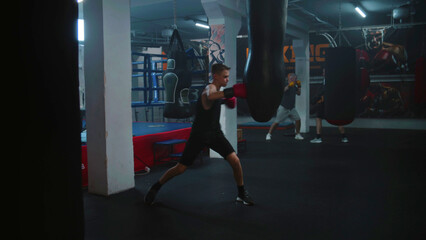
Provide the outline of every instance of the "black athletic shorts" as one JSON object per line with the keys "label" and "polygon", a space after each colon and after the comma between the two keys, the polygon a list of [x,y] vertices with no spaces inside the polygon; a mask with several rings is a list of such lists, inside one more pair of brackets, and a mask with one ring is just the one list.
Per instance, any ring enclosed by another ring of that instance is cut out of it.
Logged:
{"label": "black athletic shorts", "polygon": [[184,165],[188,166],[192,165],[195,160],[202,150],[206,147],[210,148],[220,154],[224,159],[230,154],[235,151],[232,146],[229,142],[225,137],[222,131],[216,131],[214,132],[209,132],[201,133],[191,132],[190,136],[187,142],[182,156],[179,162]]}

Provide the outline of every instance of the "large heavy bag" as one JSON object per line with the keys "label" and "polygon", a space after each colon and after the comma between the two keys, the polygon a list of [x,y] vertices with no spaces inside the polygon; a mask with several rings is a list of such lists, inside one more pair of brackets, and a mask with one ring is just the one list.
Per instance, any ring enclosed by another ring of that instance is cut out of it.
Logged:
{"label": "large heavy bag", "polygon": [[426,103],[426,62],[425,57],[420,57],[416,60],[415,65],[415,74],[414,93],[414,97],[415,103],[420,104],[422,105]]}
{"label": "large heavy bag", "polygon": [[357,81],[357,75],[356,52],[354,48],[348,47],[337,47],[335,48],[328,48],[326,51],[325,76],[324,108],[325,119],[331,124],[339,126],[350,124],[354,119],[356,110],[357,96],[359,85]]}
{"label": "large heavy bag", "polygon": [[281,101],[283,94],[283,80],[285,77],[284,63],[282,51],[283,51],[285,29],[287,18],[287,0],[247,0],[247,7],[248,31],[248,39],[249,51],[244,73],[244,80],[247,90],[247,102],[251,115],[255,121],[262,122],[267,122],[273,117]]}
{"label": "large heavy bag", "polygon": [[165,106],[163,115],[167,118],[177,118],[175,119],[187,118],[193,115],[193,111],[191,107],[189,96],[189,91],[192,81],[191,73],[187,66],[187,58],[179,32],[175,29],[171,37],[168,50],[167,69],[163,72],[162,77],[165,90]]}

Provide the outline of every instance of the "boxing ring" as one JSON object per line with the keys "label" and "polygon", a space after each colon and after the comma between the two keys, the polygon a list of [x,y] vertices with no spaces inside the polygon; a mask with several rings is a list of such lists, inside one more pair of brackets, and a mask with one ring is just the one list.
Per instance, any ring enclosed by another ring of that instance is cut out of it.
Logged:
{"label": "boxing ring", "polygon": [[[160,163],[154,163],[154,156],[153,147],[154,143],[167,140],[176,139],[188,139],[191,131],[191,123],[176,123],[154,122],[133,122],[132,125],[133,142],[134,162],[134,171],[137,172],[145,170],[145,167],[152,167]],[[85,131],[81,133],[82,142],[81,150],[82,156],[82,186],[85,187],[88,185],[88,174],[87,153],[87,149]],[[157,156],[163,156],[162,161],[171,160],[163,157],[169,154],[167,147],[166,149],[161,149],[154,154]],[[175,152],[179,152],[183,151],[185,144],[178,144],[172,147]]]}
{"label": "boxing ring", "polygon": [[[188,139],[191,129],[191,123],[172,123],[162,122],[165,118],[154,120],[152,107],[160,107],[164,108],[166,104],[164,94],[165,88],[162,81],[162,74],[165,69],[165,64],[167,60],[167,55],[163,54],[153,54],[132,52],[132,56],[137,57],[138,61],[132,62],[132,92],[140,93],[139,99],[131,102],[132,109],[141,108],[145,108],[146,122],[139,122],[135,111],[135,120],[132,124],[134,163],[134,172],[144,171],[147,167],[151,168],[155,165],[160,164],[160,161],[154,163],[154,156],[162,162],[171,160],[170,153],[170,145],[163,148],[155,148],[155,155],[154,152],[154,144],[168,140],[177,139]],[[197,56],[192,49],[188,49],[186,53],[192,67],[191,74],[197,76],[204,78],[208,78],[208,72],[204,69],[195,67],[196,63],[209,60],[204,56]],[[81,132],[82,152],[82,185],[87,187],[88,181],[87,147],[86,142],[86,131]],[[191,102],[196,102],[195,95],[206,85],[204,84],[192,84],[190,88],[191,97]],[[183,151],[185,143],[172,145],[172,150],[175,154]],[[85,124],[84,117],[82,117],[82,126],[85,130]],[[151,120],[149,120],[148,111],[151,107]],[[83,110],[82,116],[86,115]],[[208,63],[199,65],[203,66]]]}

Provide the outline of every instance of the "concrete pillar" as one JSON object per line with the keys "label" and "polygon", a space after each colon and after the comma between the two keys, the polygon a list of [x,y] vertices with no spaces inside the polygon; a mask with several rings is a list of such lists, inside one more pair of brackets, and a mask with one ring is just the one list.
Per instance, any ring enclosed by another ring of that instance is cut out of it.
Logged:
{"label": "concrete pillar", "polygon": [[85,54],[84,63],[86,87],[87,150],[88,158],[88,192],[108,196],[134,187],[134,168],[132,134],[131,91],[131,57],[130,34],[130,0],[91,0],[84,2],[85,38]]}
{"label": "concrete pillar", "polygon": [[301,95],[296,97],[296,108],[301,118],[301,133],[309,133],[309,106],[310,108],[309,97],[310,66],[309,57],[309,35],[307,34],[301,39],[297,39],[293,40],[293,48],[295,55],[295,72],[302,84],[301,91]]}
{"label": "concrete pillar", "polygon": [[[213,51],[214,58],[210,55],[210,64],[221,62],[230,67],[230,76],[227,88],[233,86],[236,82],[237,77],[236,70],[237,66],[236,57],[237,52],[236,37],[241,27],[241,12],[244,6],[236,5],[236,1],[205,0],[201,0],[210,24],[211,29],[211,36],[212,44],[209,51]],[[220,122],[223,132],[237,153],[237,108],[229,109],[222,105]],[[211,150],[209,155],[212,157],[221,157],[219,154]]]}

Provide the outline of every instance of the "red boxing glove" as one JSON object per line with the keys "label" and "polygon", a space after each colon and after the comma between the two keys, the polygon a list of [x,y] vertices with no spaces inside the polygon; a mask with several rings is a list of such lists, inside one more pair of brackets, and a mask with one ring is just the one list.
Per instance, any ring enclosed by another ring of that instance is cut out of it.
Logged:
{"label": "red boxing glove", "polygon": [[236,107],[236,101],[237,101],[236,97],[231,97],[233,98],[227,98],[223,99],[224,104],[228,107],[228,108],[233,109]]}
{"label": "red boxing glove", "polygon": [[246,87],[247,86],[243,83],[239,84],[235,84],[232,88],[227,88],[223,90],[225,98],[231,98],[235,96],[236,97],[243,98],[247,98]]}
{"label": "red boxing glove", "polygon": [[382,60],[380,61],[388,61],[392,58],[392,54],[388,51],[384,49],[381,50],[375,55],[374,60],[378,61]]}
{"label": "red boxing glove", "polygon": [[239,83],[241,84],[236,84],[232,87],[233,91],[235,97],[243,98],[247,98],[246,85],[243,83]]}
{"label": "red boxing glove", "polygon": [[223,90],[225,98],[231,98],[235,96],[236,97],[243,98],[247,98],[246,89],[246,85],[242,83],[240,84],[236,84],[231,88],[227,88]]}
{"label": "red boxing glove", "polygon": [[356,49],[356,57],[357,61],[361,68],[362,67],[366,67],[370,60],[368,53],[364,50],[360,49]]}

